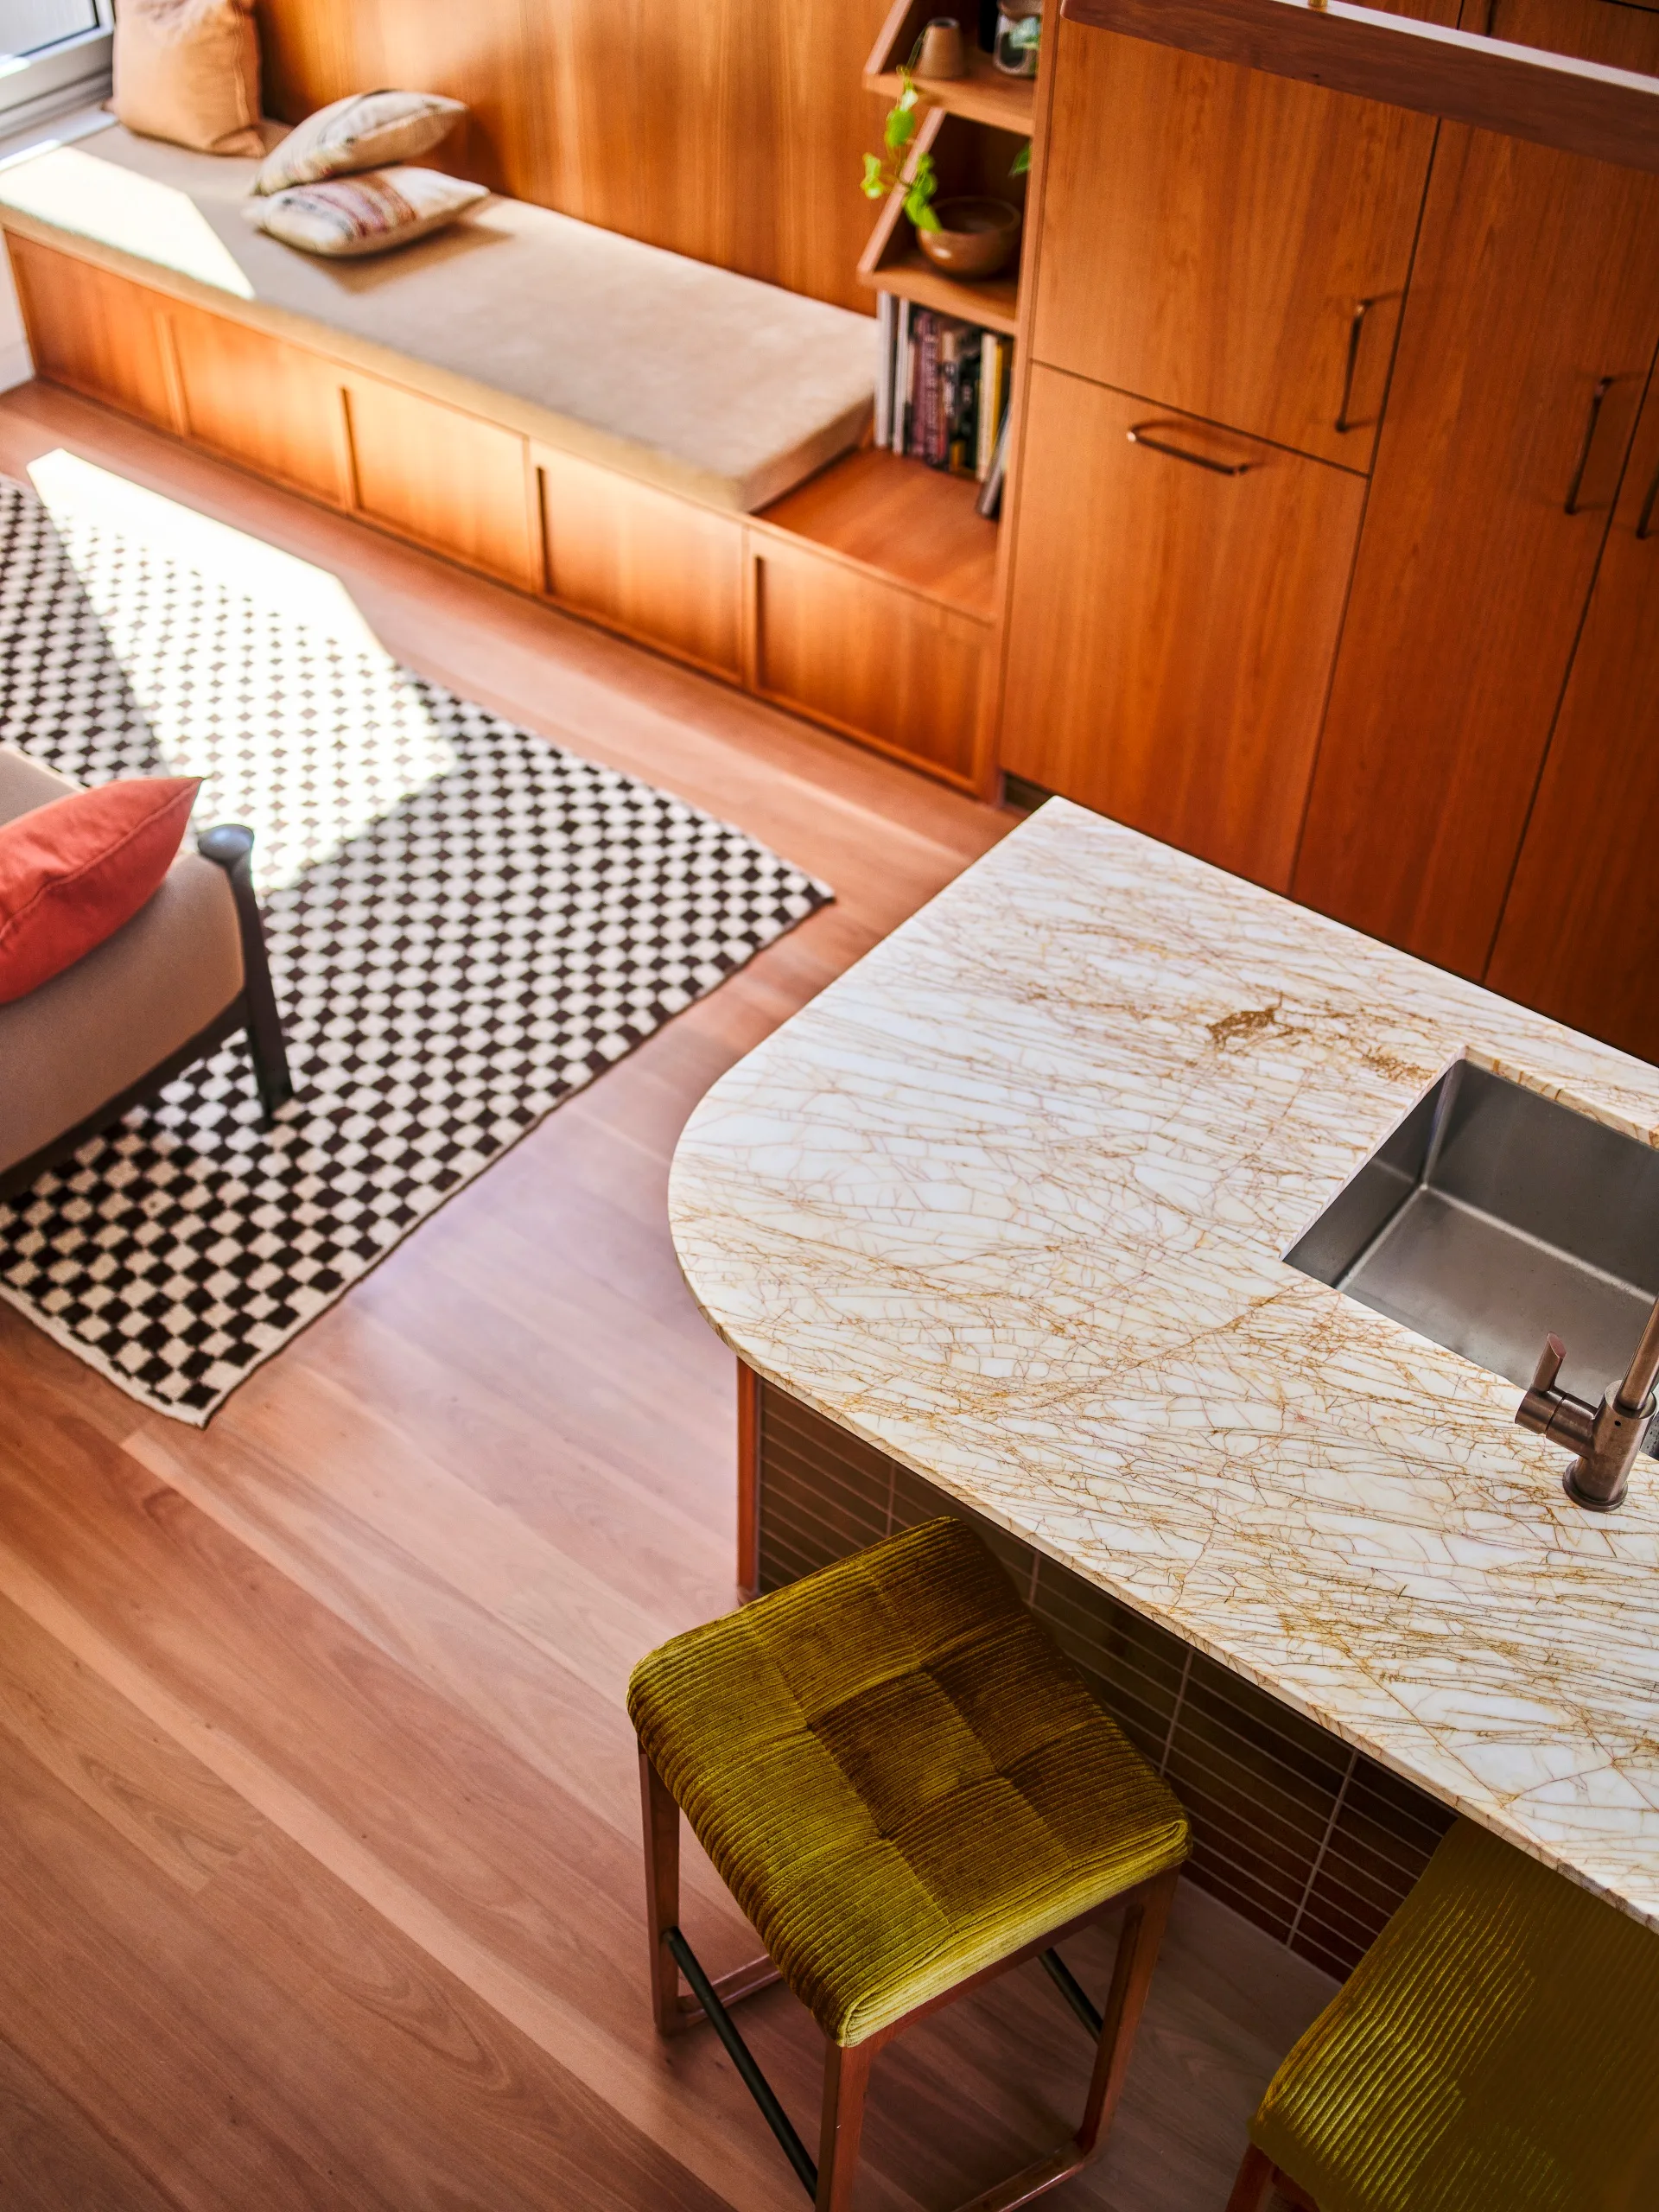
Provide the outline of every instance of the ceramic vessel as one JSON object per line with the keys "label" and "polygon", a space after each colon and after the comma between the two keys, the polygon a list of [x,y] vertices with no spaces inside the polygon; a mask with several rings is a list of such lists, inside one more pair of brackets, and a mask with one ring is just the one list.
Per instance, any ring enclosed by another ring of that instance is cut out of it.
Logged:
{"label": "ceramic vessel", "polygon": [[1041,29],[1042,0],[1002,0],[998,13],[993,59],[997,68],[1007,74],[1020,77],[1034,77],[1037,72]]}
{"label": "ceramic vessel", "polygon": [[920,79],[957,79],[966,73],[966,55],[961,25],[956,18],[938,17],[931,20],[924,29],[913,72]]}
{"label": "ceramic vessel", "polygon": [[961,279],[979,279],[997,274],[1009,262],[1019,239],[1022,219],[1020,210],[1008,202],[986,197],[961,197],[938,200],[933,209],[941,227],[937,231],[917,230],[917,240],[926,257],[946,275]]}

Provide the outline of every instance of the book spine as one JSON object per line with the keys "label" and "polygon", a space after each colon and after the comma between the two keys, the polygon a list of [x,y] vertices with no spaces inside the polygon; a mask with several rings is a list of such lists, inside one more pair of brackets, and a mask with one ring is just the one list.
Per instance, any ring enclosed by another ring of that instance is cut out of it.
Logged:
{"label": "book spine", "polygon": [[1001,418],[1005,348],[1003,341],[994,334],[985,333],[982,344],[981,372],[975,474],[982,484],[989,474]]}
{"label": "book spine", "polygon": [[963,334],[959,326],[950,326],[943,330],[939,341],[938,415],[933,464],[939,468],[949,468],[952,465],[957,429],[962,406]]}
{"label": "book spine", "polygon": [[894,345],[894,399],[892,426],[891,448],[901,456],[908,450],[908,436],[912,397],[912,306],[907,300],[899,302]]}
{"label": "book spine", "polygon": [[877,448],[891,446],[896,359],[896,299],[885,292],[878,295],[877,339],[877,368],[875,387],[874,439]]}
{"label": "book spine", "polygon": [[1003,487],[1009,426],[1009,416],[1005,408],[988,472],[976,502],[976,513],[988,519],[996,519],[1000,512]]}
{"label": "book spine", "polygon": [[963,329],[959,336],[957,398],[950,427],[950,464],[952,474],[975,476],[979,395],[984,333],[970,326]]}
{"label": "book spine", "polygon": [[921,340],[920,377],[922,393],[922,417],[919,456],[931,466],[938,466],[937,456],[939,440],[939,320],[931,311],[925,311]]}

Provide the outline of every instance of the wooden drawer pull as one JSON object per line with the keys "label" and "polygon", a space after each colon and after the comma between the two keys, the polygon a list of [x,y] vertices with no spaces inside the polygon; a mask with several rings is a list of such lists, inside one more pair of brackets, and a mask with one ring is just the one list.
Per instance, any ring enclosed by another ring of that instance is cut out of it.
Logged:
{"label": "wooden drawer pull", "polygon": [[1224,476],[1237,477],[1245,474],[1254,464],[1249,461],[1228,462],[1188,450],[1149,435],[1155,424],[1131,426],[1126,433],[1128,442],[1167,456]]}
{"label": "wooden drawer pull", "polygon": [[1357,300],[1351,322],[1347,344],[1345,370],[1342,397],[1334,427],[1338,433],[1344,435],[1362,426],[1350,419],[1357,365],[1363,333],[1367,316],[1376,302],[1376,296]]}
{"label": "wooden drawer pull", "polygon": [[1570,518],[1579,512],[1579,500],[1585,473],[1590,456],[1603,405],[1614,380],[1611,377],[1605,376],[1598,379],[1592,396],[1583,437],[1566,499],[1564,512]]}

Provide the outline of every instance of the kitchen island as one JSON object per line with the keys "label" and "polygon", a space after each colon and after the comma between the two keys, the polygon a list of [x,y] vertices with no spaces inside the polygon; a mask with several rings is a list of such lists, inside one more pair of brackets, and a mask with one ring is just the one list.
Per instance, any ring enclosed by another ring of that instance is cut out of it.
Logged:
{"label": "kitchen island", "polygon": [[[777,1447],[760,1466],[789,1513],[819,1471],[845,1495],[818,1515],[844,1550],[943,1502],[979,1517],[1072,1649],[1091,1643],[1109,1702],[1116,1674],[1166,1686],[1117,1708],[1192,1804],[1213,1886],[1292,1941],[1314,1912],[1325,1933],[1302,1947],[1340,1972],[1403,1891],[1451,1812],[1464,1814],[1659,1928],[1659,1465],[1642,1459],[1621,1512],[1588,1515],[1563,1496],[1561,1451],[1513,1427],[1515,1385],[1287,1265],[1282,1255],[1450,1065],[1463,1056],[1643,1141],[1659,1143],[1659,1071],[1064,802],[1052,801],[728,1074],[691,1118],[674,1162],[670,1210],[682,1268],[704,1314],[758,1382]],[[1317,1903],[1345,1822],[1340,1898]]]}

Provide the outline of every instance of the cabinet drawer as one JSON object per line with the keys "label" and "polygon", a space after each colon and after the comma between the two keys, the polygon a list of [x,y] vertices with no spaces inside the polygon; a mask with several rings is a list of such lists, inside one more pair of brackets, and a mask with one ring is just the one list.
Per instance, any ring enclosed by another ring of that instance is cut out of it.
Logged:
{"label": "cabinet drawer", "polygon": [[36,372],[167,429],[176,428],[160,318],[163,302],[145,288],[67,255],[9,234],[7,241]]}
{"label": "cabinet drawer", "polygon": [[353,373],[346,386],[356,506],[362,514],[449,556],[454,560],[529,589],[540,585],[540,550],[532,546],[526,441],[518,433],[416,393]]}
{"label": "cabinet drawer", "polygon": [[1249,441],[1049,369],[1034,367],[1027,396],[1001,759],[1006,769],[1277,890],[1289,877],[1363,503],[1363,480],[1346,471]]}
{"label": "cabinet drawer", "polygon": [[757,532],[753,534],[755,610],[754,690],[761,695],[968,785],[975,778],[991,626],[841,563]]}
{"label": "cabinet drawer", "polygon": [[[1035,359],[1361,471],[1369,466],[1435,135],[1434,119],[1116,35],[1060,22],[1033,345]],[[1408,12],[1453,22],[1456,0],[1433,0]]]}
{"label": "cabinet drawer", "polygon": [[547,590],[559,602],[737,682],[742,677],[742,523],[564,454],[537,447]]}
{"label": "cabinet drawer", "polygon": [[327,362],[267,334],[193,308],[170,302],[165,311],[170,327],[188,434],[245,466],[337,505],[349,499],[341,375]]}

